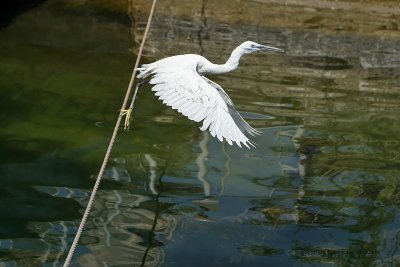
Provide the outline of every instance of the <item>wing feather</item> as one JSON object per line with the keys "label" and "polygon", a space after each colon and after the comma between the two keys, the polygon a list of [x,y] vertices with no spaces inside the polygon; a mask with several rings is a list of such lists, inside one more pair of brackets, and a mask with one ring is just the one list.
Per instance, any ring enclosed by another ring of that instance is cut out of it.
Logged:
{"label": "wing feather", "polygon": [[161,90],[162,94],[162,95],[165,99],[166,96],[174,95],[176,93],[174,89],[169,89],[167,90]]}
{"label": "wing feather", "polygon": [[[161,100],[168,99],[170,100],[177,96],[179,96],[179,93],[178,93],[174,90],[173,89],[171,93],[166,93],[161,96],[163,97],[158,98]],[[171,91],[170,89],[169,91]]]}
{"label": "wing feather", "polygon": [[[143,65],[138,70],[140,71],[138,78],[151,76],[150,84],[154,85],[152,89],[157,97],[164,103],[190,119],[197,122],[204,121],[200,128],[203,132],[208,129],[213,137],[217,137],[221,141],[226,140],[230,146],[235,142],[240,148],[242,144],[249,148],[249,145],[254,146],[244,133],[253,135],[259,132],[246,123],[234,107],[232,101],[222,88],[217,84],[198,74],[196,70],[197,62],[195,61],[191,66],[178,64],[164,60],[161,60],[154,63]],[[171,66],[175,67],[171,71]]]}
{"label": "wing feather", "polygon": [[186,97],[182,97],[177,101],[176,101],[173,108],[178,110],[184,103],[188,101]]}
{"label": "wing feather", "polygon": [[201,109],[196,115],[194,119],[197,121],[201,121],[204,120],[204,119],[206,116],[207,111],[203,109]]}
{"label": "wing feather", "polygon": [[190,110],[192,102],[191,104],[191,101],[188,101],[181,106],[181,111],[180,111],[182,114],[185,113]]}
{"label": "wing feather", "polygon": [[176,95],[175,96],[171,98],[165,99],[167,105],[171,106],[174,110],[175,109],[177,108],[176,104],[183,99],[185,98],[180,94],[178,94]]}
{"label": "wing feather", "polygon": [[191,106],[187,106],[183,108],[182,109],[181,113],[186,116],[190,115],[189,114],[189,113],[193,107]]}
{"label": "wing feather", "polygon": [[203,76],[202,76],[206,81],[216,89],[223,99],[227,105],[229,112],[231,115],[236,124],[242,132],[246,132],[253,136],[255,135],[259,135],[262,133],[261,132],[255,129],[248,124],[238,112],[235,108],[233,104],[233,102],[221,86],[214,82]]}
{"label": "wing feather", "polygon": [[154,86],[153,86],[151,90],[155,92],[158,92],[163,89],[163,85],[162,84],[158,84]]}

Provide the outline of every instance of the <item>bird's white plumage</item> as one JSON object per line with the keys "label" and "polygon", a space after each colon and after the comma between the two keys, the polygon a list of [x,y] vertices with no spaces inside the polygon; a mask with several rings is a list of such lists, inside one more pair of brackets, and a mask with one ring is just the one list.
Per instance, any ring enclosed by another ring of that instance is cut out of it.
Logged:
{"label": "bird's white plumage", "polygon": [[[139,78],[151,75],[150,84],[153,84],[152,91],[156,91],[155,95],[166,104],[190,119],[197,122],[203,121],[203,125],[200,129],[204,131],[209,128],[210,132],[213,137],[217,137],[221,142],[224,138],[231,146],[234,141],[238,146],[251,144],[249,140],[240,130],[230,115],[227,105],[217,90],[195,70],[200,56],[192,55],[180,55],[155,62],[155,63],[144,65],[140,70]],[[170,68],[172,60],[174,65],[173,69]],[[188,58],[191,58],[189,65]]]}
{"label": "bird's white plumage", "polygon": [[155,95],[166,104],[190,119],[197,122],[203,121],[203,125],[200,129],[204,131],[208,129],[213,137],[217,137],[221,141],[225,140],[231,145],[235,142],[240,148],[242,144],[249,148],[249,145],[255,146],[248,138],[245,133],[252,135],[260,133],[246,123],[234,107],[232,101],[221,87],[204,76],[206,74],[215,74],[228,72],[234,69],[238,66],[240,57],[245,54],[260,50],[283,51],[279,49],[260,45],[253,42],[247,41],[242,44],[235,49],[226,63],[221,65],[213,64],[203,57],[198,55],[190,54],[174,56],[163,59],[150,64],[145,64],[138,68],[140,72],[137,78],[145,78],[151,76],[149,83],[154,85],[151,91],[155,91]]}

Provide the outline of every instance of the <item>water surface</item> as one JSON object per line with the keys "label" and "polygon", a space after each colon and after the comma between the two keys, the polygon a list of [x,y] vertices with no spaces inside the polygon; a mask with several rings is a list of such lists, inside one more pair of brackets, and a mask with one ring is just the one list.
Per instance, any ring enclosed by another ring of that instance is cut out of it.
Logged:
{"label": "water surface", "polygon": [[[399,258],[399,148],[400,112],[399,105],[400,35],[392,23],[398,15],[394,9],[393,17],[380,13],[366,25],[384,34],[338,26],[334,30],[322,22],[330,16],[326,9],[304,9],[304,14],[313,13],[314,19],[305,21],[303,27],[292,25],[276,25],[276,17],[269,26],[249,20],[234,21],[246,15],[214,18],[211,4],[203,3],[199,6],[162,4],[156,13],[143,62],[150,62],[166,56],[182,53],[199,53],[213,61],[222,63],[236,45],[248,39],[283,48],[285,55],[253,54],[243,59],[240,68],[232,73],[211,78],[225,88],[243,117],[264,134],[253,139],[258,145],[256,149],[242,149],[222,143],[197,129],[200,125],[188,120],[158,101],[147,85],[139,92],[131,131],[119,134],[92,211],[73,260],[73,266],[246,266],[396,265]],[[5,266],[61,266],[74,236],[103,157],[129,80],[147,13],[119,1],[105,7],[95,3],[46,1],[15,16],[0,29],[0,93],[1,97],[0,160],[0,263]],[[264,1],[251,1],[247,4],[230,7],[241,14],[266,7]],[[273,5],[287,15],[295,8]],[[362,11],[358,17],[344,8],[358,22],[367,16]]]}

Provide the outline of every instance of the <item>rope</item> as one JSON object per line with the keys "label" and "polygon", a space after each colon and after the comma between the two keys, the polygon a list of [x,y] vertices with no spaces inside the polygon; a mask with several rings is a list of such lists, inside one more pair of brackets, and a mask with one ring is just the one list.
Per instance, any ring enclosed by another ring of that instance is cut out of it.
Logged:
{"label": "rope", "polygon": [[157,0],[153,0],[152,6],[149,15],[146,27],[140,47],[134,68],[123,103],[109,144],[102,164],[99,172],[97,176],[96,181],[91,194],[85,211],[78,229],[75,237],[63,266],[65,267],[69,266],[74,253],[80,238],[82,232],[88,217],[95,198],[96,193],[100,184],[101,179],[108,161],[110,155],[118,132],[121,122],[122,118],[126,113],[125,109],[128,101],[136,74],[137,69],[139,65],[140,60],[144,46],[145,41],[148,34],[156,4]]}

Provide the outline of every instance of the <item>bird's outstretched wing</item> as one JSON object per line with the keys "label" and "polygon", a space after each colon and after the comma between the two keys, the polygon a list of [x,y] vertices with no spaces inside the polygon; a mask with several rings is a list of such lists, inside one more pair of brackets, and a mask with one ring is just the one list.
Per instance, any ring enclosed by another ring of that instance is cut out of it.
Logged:
{"label": "bird's outstretched wing", "polygon": [[230,98],[219,85],[202,76],[200,76],[194,68],[176,68],[180,70],[171,70],[171,68],[152,68],[151,64],[147,64],[138,69],[142,73],[138,74],[138,78],[143,78],[151,75],[150,84],[153,84],[152,91],[166,104],[190,119],[197,122],[203,121],[203,125],[200,129],[204,131],[208,129],[213,137],[217,137],[221,142],[224,138],[231,146],[235,142],[239,147],[243,144],[250,149],[249,145],[256,146],[243,134],[246,132],[252,135],[260,133],[248,125],[235,109]]}
{"label": "bird's outstretched wing", "polygon": [[225,102],[228,108],[230,114],[237,125],[242,132],[246,132],[253,136],[255,135],[259,135],[262,133],[261,132],[255,129],[248,124],[234,107],[233,102],[228,95],[223,89],[220,85],[212,81],[203,75],[202,78],[204,79],[217,90]]}

